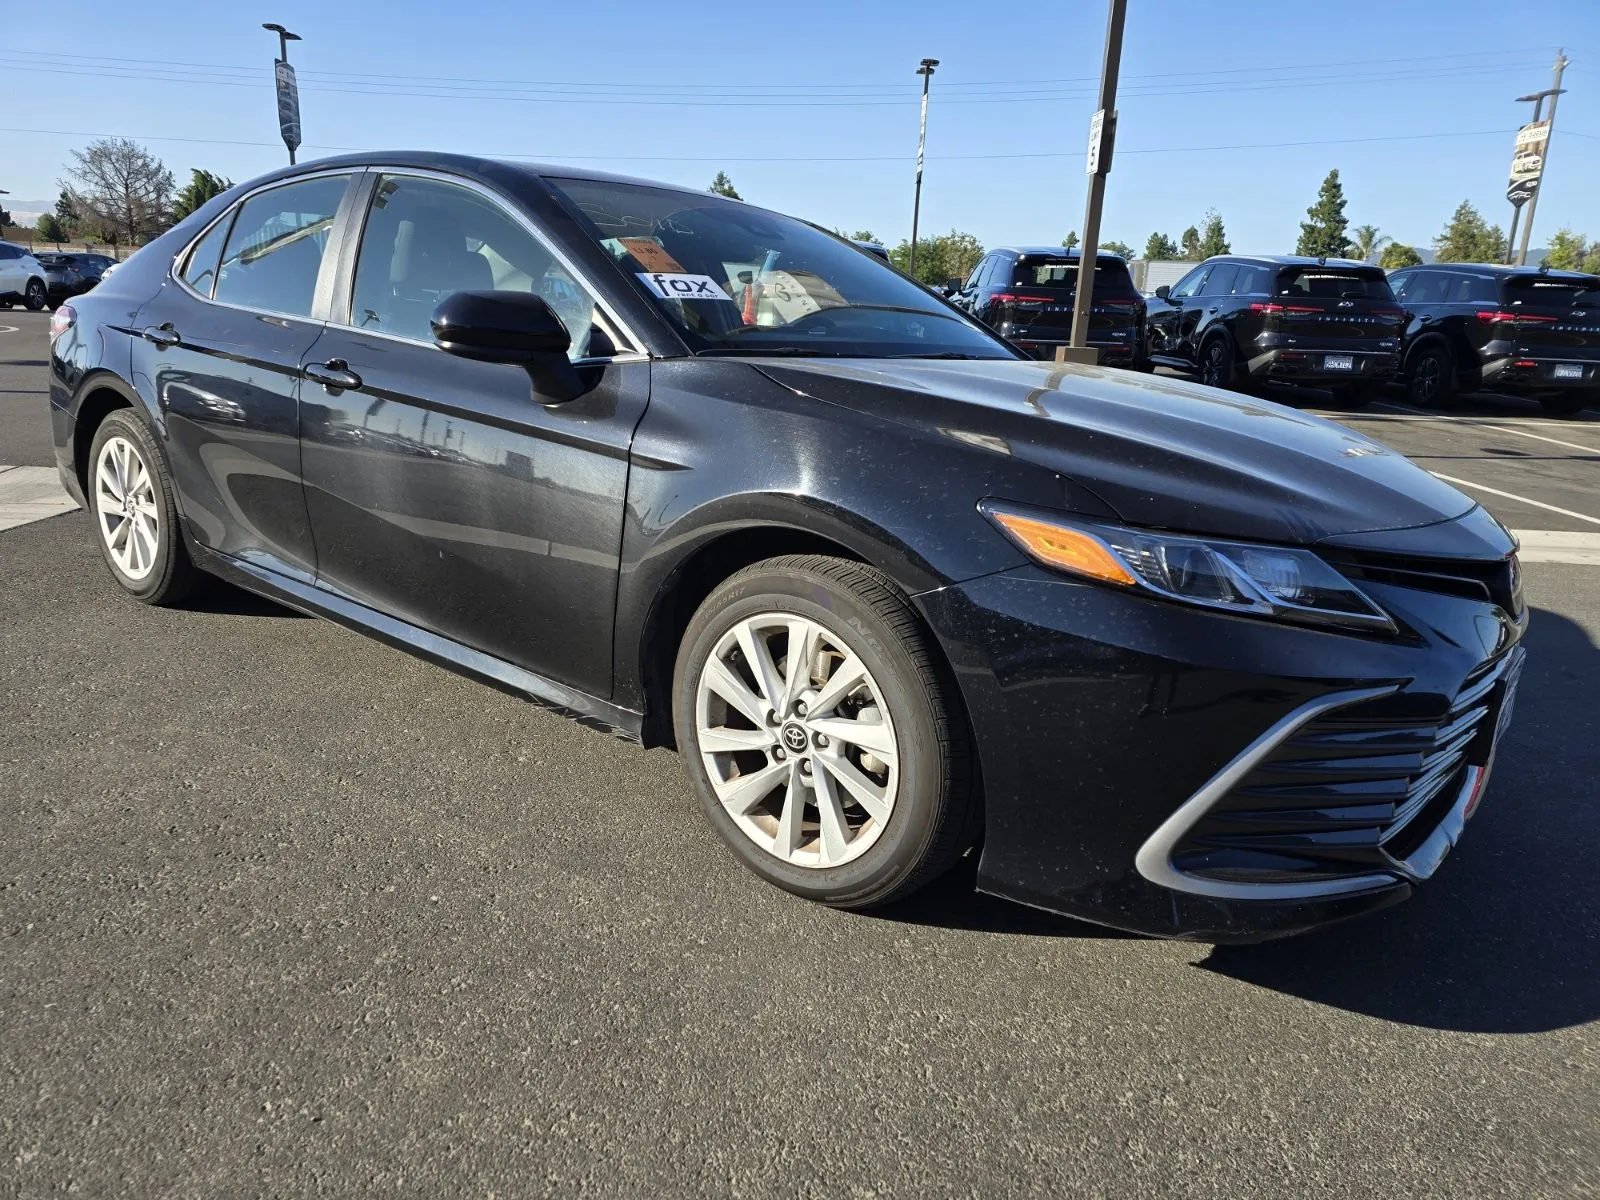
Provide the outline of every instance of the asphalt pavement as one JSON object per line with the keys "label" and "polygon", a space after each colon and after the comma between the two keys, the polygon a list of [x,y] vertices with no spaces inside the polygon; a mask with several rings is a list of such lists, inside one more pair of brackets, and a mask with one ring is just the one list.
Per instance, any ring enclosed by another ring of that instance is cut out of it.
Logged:
{"label": "asphalt pavement", "polygon": [[[101,563],[82,512],[0,531],[0,1183],[10,1195],[485,1195],[1461,1197],[1589,1197],[1600,1193],[1600,745],[1592,712],[1600,665],[1600,568],[1558,561],[1530,563],[1531,651],[1518,709],[1485,803],[1442,872],[1407,905],[1295,940],[1225,949],[1131,938],[971,894],[969,871],[881,915],[842,914],[791,899],[736,867],[695,808],[674,754],[624,745],[336,627],[227,590],[187,610],[152,609],[123,599]],[[1600,532],[1600,432],[1594,419],[1555,423],[1508,401],[1479,401],[1423,422],[1381,407],[1339,418],[1453,476],[1552,507],[1480,495],[1519,529]],[[0,464],[49,464],[42,319],[12,312],[0,337]]]}

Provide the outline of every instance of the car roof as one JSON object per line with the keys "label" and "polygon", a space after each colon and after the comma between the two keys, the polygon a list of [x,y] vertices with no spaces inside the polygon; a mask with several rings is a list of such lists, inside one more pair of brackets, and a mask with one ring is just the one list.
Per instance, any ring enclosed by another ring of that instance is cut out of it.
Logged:
{"label": "car roof", "polygon": [[1358,267],[1373,265],[1356,260],[1329,256],[1325,258],[1297,255],[1247,255],[1231,254],[1219,255],[1204,261],[1229,261],[1281,266],[1325,266]]}
{"label": "car roof", "polygon": [[1586,272],[1557,269],[1543,269],[1535,266],[1498,264],[1450,262],[1422,264],[1422,268],[1452,272],[1469,272],[1476,275],[1489,274],[1503,277],[1534,276],[1582,281],[1593,280],[1597,276]]}
{"label": "car roof", "polygon": [[[1046,256],[1076,258],[1081,255],[1078,246],[1068,249],[1061,246],[1031,246],[1009,245],[993,247],[994,251],[1009,253],[1021,256]],[[1115,259],[1121,262],[1121,257],[1114,252],[1103,249],[1097,252],[1097,257]]]}
{"label": "car roof", "polygon": [[488,167],[517,172],[537,179],[556,178],[619,183],[681,192],[687,195],[704,196],[710,194],[700,189],[654,180],[579,167],[508,158],[495,158],[450,152],[418,150],[387,150],[352,153],[302,162],[292,167],[282,168],[262,178],[266,180],[292,178],[306,173],[341,167],[406,167],[472,175]]}

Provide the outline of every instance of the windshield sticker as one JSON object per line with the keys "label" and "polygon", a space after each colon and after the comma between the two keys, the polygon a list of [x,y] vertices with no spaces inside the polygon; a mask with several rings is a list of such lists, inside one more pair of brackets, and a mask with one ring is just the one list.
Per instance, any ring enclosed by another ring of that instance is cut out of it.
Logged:
{"label": "windshield sticker", "polygon": [[663,272],[638,272],[637,277],[659,298],[674,300],[716,300],[732,302],[732,298],[712,277],[702,274]]}
{"label": "windshield sticker", "polygon": [[621,246],[643,267],[652,272],[674,273],[685,274],[683,266],[666,251],[656,239],[649,237],[625,237],[618,240]]}

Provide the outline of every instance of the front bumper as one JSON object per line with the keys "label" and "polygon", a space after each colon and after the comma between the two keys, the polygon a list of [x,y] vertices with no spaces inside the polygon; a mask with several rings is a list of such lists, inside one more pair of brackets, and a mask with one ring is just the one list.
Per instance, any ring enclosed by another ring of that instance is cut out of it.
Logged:
{"label": "front bumper", "polygon": [[[1321,387],[1352,385],[1380,386],[1397,378],[1400,367],[1400,356],[1397,350],[1372,350],[1321,349],[1273,347],[1260,350],[1246,361],[1245,370],[1249,377]],[[1331,369],[1327,364],[1330,358],[1352,360],[1349,369]]]}
{"label": "front bumper", "polygon": [[1251,941],[1290,934],[1399,902],[1438,867],[1481,797],[1490,759],[1464,764],[1411,827],[1405,854],[1391,862],[1376,850],[1339,872],[1286,872],[1278,882],[1228,877],[1228,869],[1193,871],[1174,856],[1195,827],[1260,764],[1320,715],[1377,703],[1412,720],[1444,721],[1464,684],[1490,660],[1509,666],[1524,628],[1491,603],[1371,583],[1363,584],[1405,627],[1400,638],[1354,636],[1199,610],[1072,581],[1028,566],[926,594],[918,602],[953,661],[976,736],[985,794],[986,827],[979,888],[1030,905],[1145,934],[1210,941]]}

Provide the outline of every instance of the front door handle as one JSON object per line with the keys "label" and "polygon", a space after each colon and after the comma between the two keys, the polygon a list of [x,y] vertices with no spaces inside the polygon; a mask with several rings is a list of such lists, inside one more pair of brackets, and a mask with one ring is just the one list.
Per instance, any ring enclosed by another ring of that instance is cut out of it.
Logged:
{"label": "front door handle", "polygon": [[161,347],[171,347],[181,344],[181,338],[170,322],[157,326],[147,327],[141,330],[141,337]]}
{"label": "front door handle", "polygon": [[345,359],[331,359],[322,364],[307,364],[301,369],[304,377],[321,384],[331,390],[356,390],[362,386],[362,380],[360,376],[349,369]]}

